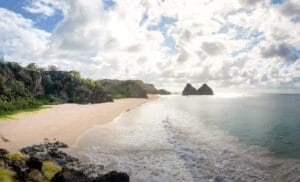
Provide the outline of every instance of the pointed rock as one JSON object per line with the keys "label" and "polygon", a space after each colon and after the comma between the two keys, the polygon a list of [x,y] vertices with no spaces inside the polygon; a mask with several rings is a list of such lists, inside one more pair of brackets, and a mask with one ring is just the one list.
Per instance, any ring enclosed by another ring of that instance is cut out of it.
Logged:
{"label": "pointed rock", "polygon": [[197,90],[189,83],[187,83],[187,84],[182,92],[182,95],[186,95],[184,96],[189,95],[197,95]]}
{"label": "pointed rock", "polygon": [[214,95],[213,92],[213,91],[207,84],[203,84],[197,91],[198,95]]}

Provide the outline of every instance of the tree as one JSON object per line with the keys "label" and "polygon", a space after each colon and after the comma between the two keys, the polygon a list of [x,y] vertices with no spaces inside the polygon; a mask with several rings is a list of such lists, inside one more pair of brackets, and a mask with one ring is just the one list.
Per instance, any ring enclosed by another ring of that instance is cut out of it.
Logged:
{"label": "tree", "polygon": [[48,68],[49,71],[58,71],[59,70],[57,66],[53,65],[50,65]]}

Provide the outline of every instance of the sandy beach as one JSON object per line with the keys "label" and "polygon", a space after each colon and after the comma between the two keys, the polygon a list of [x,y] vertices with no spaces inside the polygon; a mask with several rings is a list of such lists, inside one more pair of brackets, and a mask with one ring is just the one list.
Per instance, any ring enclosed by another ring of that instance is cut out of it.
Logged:
{"label": "sandy beach", "polygon": [[159,97],[156,95],[149,95],[149,99],[120,99],[110,103],[106,103],[87,105],[70,104],[54,105],[35,113],[25,114],[20,114],[9,119],[4,119],[0,120],[0,135],[10,141],[6,142],[2,139],[0,139],[0,147],[5,148],[13,152],[23,147],[40,143],[47,139],[51,140],[55,139],[66,143],[70,146],[75,143],[77,138],[85,131],[95,125],[104,124],[111,121],[120,114],[140,105],[154,100]]}

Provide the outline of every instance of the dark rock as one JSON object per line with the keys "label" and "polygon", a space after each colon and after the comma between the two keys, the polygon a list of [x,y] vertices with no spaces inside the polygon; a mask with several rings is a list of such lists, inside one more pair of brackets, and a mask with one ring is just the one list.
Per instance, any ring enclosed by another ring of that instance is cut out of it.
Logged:
{"label": "dark rock", "polygon": [[189,83],[187,83],[187,84],[182,92],[182,95],[186,96],[187,95],[197,95],[198,94],[196,89]]}
{"label": "dark rock", "polygon": [[94,180],[94,182],[129,182],[129,178],[128,174],[120,172],[112,171]]}
{"label": "dark rock", "polygon": [[213,91],[207,84],[203,84],[197,91],[197,94],[200,95],[213,95]]}
{"label": "dark rock", "polygon": [[56,173],[51,180],[51,182],[64,182],[65,180],[64,176],[62,171],[61,171],[57,173]]}
{"label": "dark rock", "polygon": [[43,162],[37,158],[35,157],[30,157],[28,161],[26,161],[27,166],[31,168],[36,169],[40,171],[41,171],[43,164]]}
{"label": "dark rock", "polygon": [[52,143],[50,142],[46,142],[48,143],[38,145],[34,145],[30,147],[26,147],[21,149],[20,151],[24,154],[28,155],[28,156],[37,158],[38,159],[43,161],[46,160],[50,160],[55,162],[61,165],[63,165],[70,162],[78,161],[79,160],[73,157],[72,157],[61,151],[59,151],[59,148],[65,148],[69,147],[65,144],[57,141]]}
{"label": "dark rock", "polygon": [[27,175],[28,167],[26,165],[25,161],[18,160],[14,160],[10,163],[12,164],[9,164],[11,168],[12,168],[15,173],[16,171],[18,181],[20,182],[24,182],[27,180],[25,180]]}
{"label": "dark rock", "polygon": [[9,164],[9,159],[3,156],[0,156],[0,167],[2,167],[7,168]]}
{"label": "dark rock", "polygon": [[42,174],[39,170],[35,169],[33,170],[28,173],[27,180],[29,182],[47,182],[47,180]]}
{"label": "dark rock", "polygon": [[5,149],[0,148],[0,156],[3,156],[9,153],[9,151]]}
{"label": "dark rock", "polygon": [[51,180],[51,182],[82,182],[87,182],[92,181],[92,180],[88,178],[82,173],[78,171],[73,170],[65,168],[62,168],[64,169],[60,172],[56,173],[54,177]]}

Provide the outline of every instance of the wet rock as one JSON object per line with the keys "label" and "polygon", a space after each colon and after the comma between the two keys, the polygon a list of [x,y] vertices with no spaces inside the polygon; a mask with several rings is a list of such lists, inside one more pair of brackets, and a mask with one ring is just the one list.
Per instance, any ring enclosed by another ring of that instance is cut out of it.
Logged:
{"label": "wet rock", "polygon": [[0,148],[0,156],[3,156],[9,153],[9,151],[5,149]]}
{"label": "wet rock", "polygon": [[20,161],[13,161],[10,165],[10,166],[16,174],[16,178],[17,178],[19,182],[25,182],[27,172],[29,168],[22,162]]}
{"label": "wet rock", "polygon": [[32,171],[28,173],[27,181],[30,182],[47,182],[47,180],[42,174],[39,170],[35,169],[33,170]]}
{"label": "wet rock", "polygon": [[22,148],[21,151],[22,153],[27,155],[31,157],[34,157],[42,161],[49,160],[53,161],[61,165],[63,165],[70,162],[77,161],[79,160],[77,159],[72,157],[61,151],[58,150],[61,148],[66,148],[69,146],[61,142],[57,141],[53,143],[49,142],[48,142],[44,144],[36,145],[29,147]]}
{"label": "wet rock", "polygon": [[110,172],[94,180],[94,182],[129,182],[129,178],[128,174],[120,172],[119,172],[114,171]]}
{"label": "wet rock", "polygon": [[27,166],[30,168],[36,169],[40,171],[41,171],[43,164],[43,162],[37,158],[35,157],[30,157],[28,161],[26,161]]}

